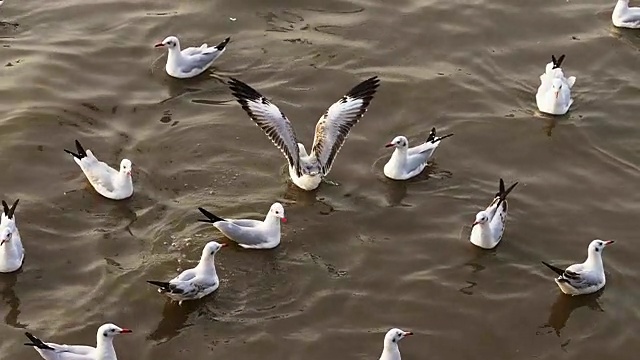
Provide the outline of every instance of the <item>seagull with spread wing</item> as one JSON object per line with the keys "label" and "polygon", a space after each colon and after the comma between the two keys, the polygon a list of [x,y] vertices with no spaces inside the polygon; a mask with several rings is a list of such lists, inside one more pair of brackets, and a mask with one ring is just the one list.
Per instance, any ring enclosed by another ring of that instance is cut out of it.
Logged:
{"label": "seagull with spread wing", "polygon": [[237,100],[252,119],[281,151],[288,161],[290,176],[294,184],[303,189],[308,191],[316,189],[322,180],[329,172],[337,154],[343,145],[352,127],[356,124],[366,111],[379,85],[379,78],[374,76],[358,84],[339,100],[332,105],[328,109],[316,124],[314,139],[310,154],[308,154],[303,144],[298,142],[291,123],[280,109],[265,97],[245,83],[233,78],[229,81],[229,86]]}

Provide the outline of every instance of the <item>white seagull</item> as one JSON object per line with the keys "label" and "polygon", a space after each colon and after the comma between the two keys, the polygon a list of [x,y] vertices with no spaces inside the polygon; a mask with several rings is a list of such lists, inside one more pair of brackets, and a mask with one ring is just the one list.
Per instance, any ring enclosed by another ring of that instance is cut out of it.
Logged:
{"label": "white seagull", "polygon": [[155,44],[155,47],[168,47],[168,56],[165,68],[167,74],[173,77],[182,79],[194,77],[202,73],[209,68],[216,59],[224,53],[226,46],[231,39],[228,37],[216,46],[210,48],[206,43],[198,47],[191,47],[181,50],[178,38],[174,36],[167,36],[161,43]]}
{"label": "white seagull", "polygon": [[398,342],[407,336],[413,335],[413,332],[407,332],[403,330],[397,328],[393,328],[387,332],[384,338],[384,345],[382,353],[379,360],[401,360],[401,357],[398,345]]}
{"label": "white seagull", "polygon": [[618,0],[614,9],[612,13],[612,21],[615,27],[636,29],[640,28],[640,7],[629,7],[629,0]]}
{"label": "white seagull", "polygon": [[384,166],[384,174],[389,178],[396,180],[406,180],[416,176],[426,168],[428,160],[432,157],[441,140],[454,135],[450,134],[440,137],[436,137],[436,130],[434,126],[425,142],[417,146],[409,148],[409,144],[407,138],[403,136],[397,136],[389,143],[385,147],[396,147],[390,159]]}
{"label": "white seagull", "polygon": [[131,161],[127,159],[123,159],[120,164],[120,171],[115,170],[105,163],[98,160],[90,150],[85,150],[77,139],[75,142],[77,153],[64,149],[65,152],[72,155],[75,161],[80,167],[88,180],[96,191],[101,195],[107,198],[115,200],[120,200],[130,197],[133,193],[132,174],[131,176],[132,165]]}
{"label": "white seagull", "polygon": [[498,245],[501,240],[505,229],[508,210],[508,206],[506,198],[509,193],[514,189],[518,182],[512,184],[509,188],[505,190],[504,180],[500,178],[499,189],[490,205],[484,210],[477,213],[475,220],[472,226],[470,237],[470,242],[475,245],[484,249],[491,249]]}
{"label": "white seagull", "polygon": [[271,249],[277,247],[280,243],[281,235],[280,222],[286,222],[283,206],[277,202],[271,206],[264,220],[264,221],[249,219],[224,219],[217,216],[200,207],[197,209],[208,218],[206,219],[197,220],[201,222],[210,223],[227,237],[243,248],[254,249]]}
{"label": "white seagull", "polygon": [[204,246],[202,253],[201,258],[198,264],[195,268],[185,270],[177,276],[168,282],[155,281],[151,280],[146,282],[159,287],[158,292],[165,294],[174,301],[178,301],[180,306],[184,300],[194,300],[199,299],[214,292],[219,286],[219,280],[215,266],[215,254],[223,247],[228,244],[211,241]]}
{"label": "white seagull", "polygon": [[545,68],[545,72],[540,77],[541,84],[538,89],[536,95],[536,101],[539,111],[553,115],[562,115],[566,114],[573,102],[570,89],[572,88],[576,80],[575,75],[565,79],[561,66],[565,56],[563,53],[558,60],[552,54],[552,62],[547,64]]}
{"label": "white seagull", "polygon": [[294,184],[303,189],[308,191],[316,189],[322,180],[330,171],[334,160],[345,141],[352,127],[356,124],[366,111],[379,85],[379,79],[374,76],[358,84],[339,100],[332,104],[316,124],[313,145],[309,156],[303,144],[299,143],[291,123],[280,109],[265,97],[246,84],[232,77],[229,85],[233,94],[252,120],[260,127],[274,144],[284,155],[288,162],[290,176]]}
{"label": "white seagull", "polygon": [[8,273],[16,271],[22,266],[24,258],[24,250],[16,223],[14,214],[19,200],[18,198],[14,203],[10,209],[8,205],[4,200],[2,201],[3,211],[0,220],[0,273]]}
{"label": "white seagull", "polygon": [[133,331],[121,328],[113,324],[105,324],[99,327],[96,337],[96,347],[81,345],[60,345],[53,343],[44,342],[27,331],[25,334],[31,342],[23,345],[34,347],[43,359],[48,360],[117,360],[116,353],[113,344],[113,339],[116,335],[130,333]]}
{"label": "white seagull", "polygon": [[555,281],[563,293],[574,296],[579,295],[595,293],[606,285],[606,281],[602,256],[602,252],[606,246],[614,243],[614,240],[605,241],[597,239],[589,243],[587,259],[582,264],[574,264],[568,267],[564,270],[549,264],[543,261],[542,263],[559,275]]}

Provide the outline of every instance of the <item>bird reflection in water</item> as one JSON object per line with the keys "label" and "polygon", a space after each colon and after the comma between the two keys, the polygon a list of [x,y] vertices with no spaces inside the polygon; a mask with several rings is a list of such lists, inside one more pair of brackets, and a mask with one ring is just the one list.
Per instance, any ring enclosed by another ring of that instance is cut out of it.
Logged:
{"label": "bird reflection in water", "polygon": [[202,301],[196,300],[183,302],[180,306],[175,301],[167,300],[165,303],[162,313],[162,319],[156,328],[148,337],[148,339],[162,343],[166,342],[179,335],[182,330],[191,326],[194,324],[187,323],[188,317],[202,306]]}
{"label": "bird reflection in water", "polygon": [[7,274],[3,274],[0,277],[0,294],[2,301],[8,305],[8,311],[4,318],[5,323],[13,327],[23,329],[28,326],[19,322],[18,317],[21,313],[19,309],[20,305],[20,300],[15,293],[14,288],[17,282],[19,272]]}
{"label": "bird reflection in water", "polygon": [[570,296],[560,293],[551,308],[549,317],[546,325],[542,326],[542,328],[546,328],[550,327],[554,329],[556,335],[559,337],[568,320],[573,312],[580,307],[587,307],[593,311],[604,312],[598,300],[602,294],[604,289],[603,289],[593,294],[576,296]]}

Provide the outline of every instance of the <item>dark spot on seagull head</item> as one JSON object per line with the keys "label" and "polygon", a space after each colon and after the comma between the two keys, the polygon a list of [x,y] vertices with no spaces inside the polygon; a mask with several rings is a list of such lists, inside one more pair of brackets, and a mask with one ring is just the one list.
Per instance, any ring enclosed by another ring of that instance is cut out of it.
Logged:
{"label": "dark spot on seagull head", "polygon": [[408,148],[408,141],[406,137],[402,136],[396,136],[392,141],[385,146],[386,147],[395,147],[400,149],[404,149]]}

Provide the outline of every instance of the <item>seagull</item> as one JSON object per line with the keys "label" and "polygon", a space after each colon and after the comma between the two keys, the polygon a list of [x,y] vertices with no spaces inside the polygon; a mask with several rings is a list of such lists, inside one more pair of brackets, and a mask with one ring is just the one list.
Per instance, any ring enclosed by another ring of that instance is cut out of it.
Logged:
{"label": "seagull", "polygon": [[99,327],[96,336],[96,347],[81,345],[60,345],[52,343],[46,343],[28,332],[25,333],[31,342],[23,345],[34,347],[43,359],[48,360],[117,360],[116,352],[113,346],[113,338],[117,335],[131,333],[131,330],[121,328],[113,324],[108,323]]}
{"label": "seagull", "polygon": [[75,161],[80,167],[95,190],[101,195],[107,198],[115,200],[120,200],[130,197],[133,193],[133,188],[131,172],[132,168],[131,160],[125,159],[121,160],[119,172],[105,163],[98,160],[90,150],[85,150],[77,139],[75,142],[77,153],[64,149],[65,152],[72,155]]}
{"label": "seagull", "polygon": [[605,247],[615,242],[613,240],[605,241],[597,239],[589,243],[587,259],[583,263],[571,265],[564,270],[549,264],[543,261],[542,263],[559,275],[555,280],[563,293],[574,296],[579,295],[595,293],[606,285],[606,281],[602,257],[602,252]]}
{"label": "seagull", "polygon": [[358,84],[339,100],[330,106],[317,123],[315,129],[314,141],[309,156],[303,144],[298,142],[291,123],[280,109],[265,97],[246,84],[232,77],[229,85],[233,94],[252,120],[260,127],[274,144],[284,155],[288,162],[290,176],[294,184],[300,188],[308,191],[316,189],[322,180],[330,171],[334,160],[345,141],[352,127],[356,124],[366,111],[379,85],[379,79],[375,76]]}
{"label": "seagull", "polygon": [[210,294],[219,288],[219,279],[216,271],[214,259],[216,253],[227,244],[211,241],[204,246],[202,253],[201,258],[198,264],[195,268],[185,270],[177,276],[168,282],[155,281],[149,280],[148,283],[159,287],[158,292],[165,294],[174,301],[178,301],[180,306],[184,300],[196,300]]}
{"label": "seagull", "polygon": [[403,330],[397,328],[393,328],[386,333],[384,340],[384,345],[382,353],[379,360],[401,360],[401,357],[398,345],[398,342],[407,336],[413,335],[413,332],[407,332]]}
{"label": "seagull", "polygon": [[182,79],[194,77],[202,73],[211,66],[216,59],[224,53],[226,46],[230,40],[230,36],[214,47],[210,47],[205,43],[198,47],[191,47],[181,50],[178,38],[174,36],[168,36],[160,43],[155,44],[155,48],[162,47],[168,47],[168,56],[165,68],[167,74],[173,77]]}
{"label": "seagull", "polygon": [[612,14],[612,21],[615,27],[636,29],[640,28],[640,7],[629,7],[629,0],[618,0]]}
{"label": "seagull", "polygon": [[442,140],[453,135],[452,133],[441,137],[436,137],[436,130],[434,126],[425,142],[417,146],[409,148],[409,144],[407,138],[403,136],[397,136],[385,147],[396,147],[390,159],[384,166],[384,174],[389,178],[396,180],[406,180],[416,176],[422,172],[427,165],[427,161],[430,159]]}
{"label": "seagull", "polygon": [[547,64],[545,68],[545,73],[540,76],[541,85],[539,87],[536,94],[536,101],[539,111],[553,115],[564,115],[569,109],[573,102],[570,90],[575,83],[577,77],[573,76],[565,79],[561,66],[565,56],[564,54],[557,59],[552,54],[552,62]]}
{"label": "seagull", "polygon": [[4,200],[2,202],[3,212],[0,218],[0,273],[8,273],[16,271],[22,266],[24,258],[24,250],[16,223],[14,214],[19,200],[18,198],[14,203],[10,209],[8,205]]}
{"label": "seagull", "polygon": [[505,190],[504,180],[500,178],[499,189],[490,205],[484,210],[477,213],[475,220],[472,226],[470,237],[470,242],[479,247],[485,249],[491,249],[498,245],[501,240],[505,229],[508,210],[508,206],[506,198],[509,193],[515,188],[518,182],[512,184],[509,188]]}
{"label": "seagull", "polygon": [[210,223],[227,237],[242,247],[248,249],[272,249],[276,247],[280,244],[281,235],[280,222],[286,222],[283,206],[277,202],[271,206],[264,220],[264,221],[249,219],[224,219],[219,217],[200,207],[197,209],[208,218],[200,220],[200,222]]}

